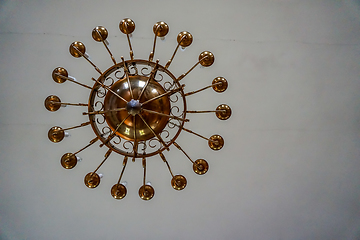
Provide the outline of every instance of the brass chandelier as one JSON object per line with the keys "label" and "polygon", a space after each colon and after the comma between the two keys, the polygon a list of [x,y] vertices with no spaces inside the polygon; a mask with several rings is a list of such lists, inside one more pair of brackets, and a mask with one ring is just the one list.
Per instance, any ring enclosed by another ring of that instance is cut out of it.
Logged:
{"label": "brass chandelier", "polygon": [[118,63],[109,48],[107,29],[101,26],[95,27],[92,32],[92,37],[95,41],[103,43],[113,63],[107,70],[101,71],[90,59],[82,42],[76,41],[71,44],[69,50],[73,57],[86,59],[101,76],[92,79],[93,87],[79,82],[73,77],[69,75],[66,69],[62,67],[55,68],[52,73],[53,80],[57,83],[72,82],[86,88],[90,89],[88,103],[63,103],[58,96],[51,95],[46,98],[44,103],[47,110],[54,112],[67,105],[87,107],[87,111],[81,114],[88,116],[89,120],[76,126],[65,128],[54,126],[48,132],[48,139],[55,143],[62,141],[67,134],[65,131],[90,125],[96,136],[85,146],[76,152],[63,154],[60,161],[63,168],[68,169],[74,168],[79,160],[78,154],[95,143],[100,142],[100,148],[108,148],[104,158],[96,168],[85,176],[84,181],[85,185],[90,188],[95,188],[99,185],[102,175],[97,173],[100,168],[113,152],[124,156],[122,169],[118,181],[111,187],[111,195],[116,199],[123,199],[127,193],[125,185],[121,180],[129,158],[134,162],[141,158],[144,171],[143,183],[138,192],[141,199],[149,200],[154,196],[155,190],[146,180],[146,170],[147,158],[157,155],[165,162],[172,177],[171,186],[178,191],[186,188],[187,180],[183,175],[174,175],[164,154],[165,150],[169,151],[172,144],[191,161],[195,173],[201,175],[206,173],[210,167],[205,159],[192,160],[189,156],[176,141],[182,131],[190,133],[206,140],[211,150],[220,150],[224,144],[223,138],[219,135],[213,135],[208,138],[192,131],[184,126],[187,121],[187,114],[198,113],[214,113],[218,119],[225,120],[231,116],[231,108],[225,104],[220,104],[215,110],[205,111],[192,111],[187,109],[186,97],[210,88],[219,93],[224,92],[228,86],[227,80],[223,77],[217,77],[207,86],[198,90],[184,93],[185,85],[180,82],[185,77],[199,64],[204,67],[210,67],[214,61],[214,55],[208,51],[200,53],[198,60],[187,72],[176,77],[168,70],[179,48],[185,48],[191,45],[194,37],[188,32],[184,31],[177,34],[177,45],[171,57],[164,66],[159,64],[159,60],[153,61],[157,38],[164,38],[169,30],[169,26],[164,22],[158,22],[153,26],[154,38],[153,47],[148,60],[142,59],[135,59],[131,43],[131,36],[136,27],[133,20],[126,18],[119,23],[120,31],[126,35],[130,51],[130,60],[126,60],[122,57]]}

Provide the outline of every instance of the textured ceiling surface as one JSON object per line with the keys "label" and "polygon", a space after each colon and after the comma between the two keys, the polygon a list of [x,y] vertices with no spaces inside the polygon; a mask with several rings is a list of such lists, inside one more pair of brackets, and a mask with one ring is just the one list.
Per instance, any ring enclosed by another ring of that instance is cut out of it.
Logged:
{"label": "textured ceiling surface", "polygon": [[[360,1],[299,0],[169,1],[87,1],[18,1],[2,0],[0,4],[0,184],[0,240],[37,239],[256,239],[360,239],[360,233],[360,157],[359,111],[360,69]],[[193,34],[194,42],[187,50],[178,53],[170,69],[177,76],[186,71],[194,64],[200,51],[209,50],[215,54],[215,64],[208,68],[197,68],[183,80],[188,92],[208,85],[216,76],[224,76],[229,82],[229,89],[220,95],[210,89],[189,98],[190,110],[211,110],[221,103],[230,105],[234,113],[228,121],[220,121],[212,114],[192,115],[186,127],[206,136],[221,134],[225,140],[225,147],[219,151],[211,151],[204,140],[183,132],[177,141],[193,159],[204,158],[210,163],[209,172],[203,176],[194,175],[190,162],[174,146],[166,155],[173,171],[187,176],[188,186],[182,191],[174,191],[170,185],[171,175],[158,155],[149,159],[147,177],[156,190],[155,197],[147,202],[140,199],[137,192],[142,182],[142,167],[140,161],[129,163],[124,175],[129,190],[125,199],[118,201],[111,197],[110,188],[116,181],[121,170],[122,158],[113,154],[100,170],[105,175],[98,189],[88,189],[83,182],[84,175],[93,170],[102,159],[105,151],[95,144],[80,154],[83,160],[73,170],[65,170],[60,165],[60,157],[66,152],[74,152],[87,144],[94,136],[89,127],[71,131],[71,137],[56,145],[47,140],[47,130],[53,126],[71,127],[87,120],[79,107],[66,107],[50,114],[43,106],[44,99],[51,94],[56,94],[65,102],[87,102],[89,91],[71,83],[57,84],[50,78],[54,67],[62,66],[81,82],[91,85],[91,78],[99,75],[84,59],[75,59],[67,52],[72,41],[83,41],[93,61],[102,69],[108,68],[112,63],[101,43],[91,40],[91,30],[100,24],[108,28],[110,47],[118,60],[121,56],[130,59],[126,38],[118,29],[119,21],[126,17],[132,18],[137,26],[132,38],[135,58],[147,58],[151,50],[153,38],[152,27],[156,21],[165,21],[170,25],[170,31],[165,41],[158,41],[155,57],[162,65],[169,59],[176,44],[176,34],[185,30]]]}

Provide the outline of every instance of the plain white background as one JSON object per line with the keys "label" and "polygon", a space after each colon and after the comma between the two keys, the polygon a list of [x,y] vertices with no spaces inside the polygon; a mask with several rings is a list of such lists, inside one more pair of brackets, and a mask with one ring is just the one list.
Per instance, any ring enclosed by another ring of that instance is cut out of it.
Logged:
{"label": "plain white background", "polygon": [[[0,203],[0,236],[1,240],[36,239],[215,239],[279,240],[299,239],[360,239],[360,198],[359,120],[360,2],[353,0],[311,0],[171,1],[115,1],[111,0],[97,1],[4,1],[0,1]],[[156,193],[154,198],[147,202],[140,199],[137,192],[142,182],[142,169],[140,161],[128,165],[123,179],[128,182],[128,196],[119,202],[110,197],[110,188],[116,181],[121,170],[122,158],[113,154],[100,171],[105,176],[96,190],[85,188],[83,177],[101,161],[106,151],[96,144],[80,154],[83,160],[74,170],[63,170],[59,162],[63,153],[76,151],[87,144],[94,136],[89,127],[71,131],[71,137],[58,144],[51,143],[47,138],[47,130],[54,125],[71,127],[87,120],[78,107],[68,107],[52,113],[44,109],[43,102],[49,94],[56,94],[65,102],[87,102],[89,91],[69,82],[60,85],[51,80],[51,72],[55,67],[63,66],[82,83],[92,84],[91,78],[99,75],[84,59],[74,59],[68,52],[69,43],[79,40],[84,43],[93,61],[105,71],[112,63],[104,47],[90,38],[94,26],[103,25],[108,29],[110,46],[117,60],[122,56],[129,59],[126,37],[118,29],[119,21],[126,17],[132,18],[137,25],[132,40],[135,58],[148,58],[153,42],[152,26],[157,20],[169,23],[170,31],[165,41],[158,41],[155,58],[165,65],[176,45],[176,34],[185,30],[193,34],[194,42],[186,51],[178,53],[170,69],[177,76],[186,71],[195,63],[200,52],[210,50],[215,54],[215,64],[209,68],[197,68],[183,80],[187,91],[193,91],[209,84],[216,76],[224,76],[229,82],[229,89],[223,94],[216,93],[210,89],[188,98],[190,110],[213,110],[220,102],[230,105],[234,113],[228,121],[220,121],[213,114],[191,115],[187,127],[205,136],[217,133],[225,138],[225,147],[218,152],[212,151],[204,140],[184,132],[177,141],[193,159],[204,158],[210,163],[210,171],[202,177],[193,173],[191,163],[175,147],[165,154],[174,172],[187,176],[188,186],[178,193],[170,185],[171,177],[165,165],[159,157],[149,158],[147,178],[154,186]]]}

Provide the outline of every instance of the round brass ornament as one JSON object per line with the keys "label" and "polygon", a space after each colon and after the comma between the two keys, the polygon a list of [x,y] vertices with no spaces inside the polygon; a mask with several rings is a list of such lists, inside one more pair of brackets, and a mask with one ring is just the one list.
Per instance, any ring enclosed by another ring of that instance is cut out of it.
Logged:
{"label": "round brass ornament", "polygon": [[201,65],[205,67],[208,67],[212,65],[214,61],[214,56],[211,52],[207,51],[202,52],[199,56],[199,60]]}
{"label": "round brass ornament", "polygon": [[159,22],[158,22],[153,26],[153,30],[154,34],[158,37],[165,37],[169,31],[169,27],[165,22],[161,21]]}
{"label": "round brass ornament", "polygon": [[100,183],[100,176],[96,173],[91,172],[89,173],[85,176],[84,181],[85,185],[89,188],[96,188]]}
{"label": "round brass ornament", "polygon": [[[228,85],[227,80],[223,77],[219,77],[215,78],[212,82],[214,91],[218,92],[219,93],[223,92],[227,89]],[[213,85],[216,84],[218,85]],[[220,84],[217,84],[218,83]]]}
{"label": "round brass ornament", "polygon": [[72,56],[78,58],[85,54],[86,50],[85,46],[82,42],[76,41],[72,43],[69,48],[69,51]]}
{"label": "round brass ornament", "polygon": [[121,20],[119,24],[120,31],[125,34],[131,34],[135,29],[135,25],[134,21],[129,18],[124,18],[126,19]]}
{"label": "round brass ornament", "polygon": [[114,198],[118,200],[122,199],[126,196],[127,192],[127,191],[126,187],[122,184],[115,184],[111,189],[111,194],[113,197]]}
{"label": "round brass ornament", "polygon": [[177,37],[177,41],[180,45],[180,46],[184,48],[190,46],[193,40],[193,38],[191,34],[189,32],[183,31],[184,32],[180,32]]}
{"label": "round brass ornament", "polygon": [[92,32],[92,37],[95,41],[100,42],[106,40],[106,39],[108,36],[108,32],[106,28],[102,26],[98,26],[94,28]]}
{"label": "round brass ornament", "polygon": [[75,155],[76,154],[69,153],[65,153],[61,158],[61,163],[62,167],[64,167],[66,169],[71,169],[75,167],[77,163],[77,159]]}
{"label": "round brass ornament", "polygon": [[208,141],[208,144],[211,149],[216,150],[220,150],[224,145],[224,139],[219,135],[214,135],[210,137],[210,140],[212,141]]}
{"label": "round brass ornament", "polygon": [[66,77],[68,77],[68,73],[66,69],[62,67],[58,67],[54,69],[52,73],[52,77],[55,82],[59,83],[63,83],[67,80],[66,79],[61,77],[61,76]]}
{"label": "round brass ornament", "polygon": [[55,143],[59,142],[63,140],[65,136],[65,133],[61,127],[55,126],[51,128],[48,132],[48,137],[50,141]]}
{"label": "round brass ornament", "polygon": [[152,199],[155,193],[154,188],[152,186],[148,185],[145,185],[141,186],[139,190],[139,194],[140,198],[144,200],[148,200]]}
{"label": "round brass ornament", "polygon": [[135,115],[141,112],[141,114],[144,119],[156,134],[161,133],[168,121],[168,117],[144,111],[142,109],[154,111],[169,115],[170,113],[170,102],[169,97],[165,96],[145,104],[141,107],[140,105],[150,99],[157,97],[165,92],[164,88],[156,81],[150,81],[138,102],[137,100],[142,90],[148,79],[148,77],[136,75],[138,76],[129,76],[130,85],[134,96],[134,100],[132,98],[130,88],[126,78],[121,79],[112,85],[111,89],[129,102],[127,103],[109,91],[105,97],[104,106],[105,111],[113,109],[118,109],[122,108],[127,109],[122,111],[112,111],[105,114],[105,118],[109,126],[114,131],[120,123],[130,114],[131,114],[120,127],[117,131],[116,134],[127,140],[134,140],[134,132],[136,135],[136,140],[146,140],[155,136],[140,117]]}
{"label": "round brass ornament", "polygon": [[181,190],[185,188],[187,184],[187,182],[186,178],[182,175],[176,175],[172,178],[171,183],[172,187],[176,190]]}
{"label": "round brass ornament", "polygon": [[46,109],[53,112],[53,111],[57,111],[61,106],[61,102],[60,98],[54,95],[51,95],[49,96],[45,99],[44,104]]}
{"label": "round brass ornament", "polygon": [[206,160],[202,159],[199,159],[195,161],[193,165],[193,171],[197,174],[202,175],[206,173],[208,171],[209,167],[209,166]]}
{"label": "round brass ornament", "polygon": [[219,105],[216,109],[217,110],[216,115],[219,119],[223,120],[227,120],[231,115],[231,109],[228,105],[224,104]]}

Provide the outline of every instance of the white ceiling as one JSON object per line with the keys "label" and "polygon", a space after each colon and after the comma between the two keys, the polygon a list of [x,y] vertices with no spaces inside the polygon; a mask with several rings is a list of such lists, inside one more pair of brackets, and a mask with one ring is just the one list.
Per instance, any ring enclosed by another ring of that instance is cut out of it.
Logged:
{"label": "white ceiling", "polygon": [[[16,1],[2,0],[0,4],[0,139],[0,239],[206,239],[325,239],[360,239],[360,233],[360,158],[359,110],[360,70],[360,2],[353,0],[307,0],[159,1],[114,1],[110,0],[46,1]],[[47,130],[54,125],[68,127],[87,121],[78,107],[67,107],[51,114],[43,106],[44,99],[51,94],[57,94],[65,102],[87,102],[88,90],[67,82],[61,85],[52,82],[51,73],[56,66],[63,66],[82,83],[92,84],[90,78],[99,76],[85,60],[72,58],[68,52],[69,43],[78,40],[84,42],[92,59],[102,70],[112,65],[103,45],[92,40],[91,31],[97,24],[108,28],[111,48],[118,60],[121,55],[129,59],[126,37],[118,29],[118,22],[125,17],[133,18],[137,26],[132,38],[135,58],[147,58],[151,50],[153,38],[152,25],[159,20],[167,22],[171,29],[165,41],[159,41],[155,56],[163,64],[169,59],[176,44],[176,35],[185,29],[194,35],[194,43],[186,51],[178,53],[170,69],[177,76],[188,70],[196,61],[198,54],[204,50],[211,50],[217,59],[211,68],[196,68],[184,81],[188,92],[210,84],[214,77],[223,76],[229,81],[229,89],[221,95],[209,90],[189,98],[190,110],[212,110],[221,102],[232,106],[233,114],[229,120],[221,121],[212,115],[191,115],[187,127],[208,137],[217,132],[225,138],[225,147],[217,153],[208,148],[206,141],[184,132],[177,141],[193,159],[204,158],[210,163],[210,171],[202,177],[193,173],[191,164],[174,146],[166,156],[174,172],[186,175],[189,184],[182,192],[174,191],[170,185],[171,175],[159,157],[149,158],[147,178],[155,188],[155,197],[147,202],[140,199],[137,192],[142,182],[142,167],[140,161],[128,165],[123,179],[127,181],[128,194],[122,201],[113,200],[109,189],[116,182],[121,169],[122,158],[113,154],[100,170],[104,177],[99,187],[93,190],[86,188],[83,182],[84,175],[93,170],[103,158],[105,150],[95,145],[78,155],[84,159],[74,170],[64,170],[58,162],[63,153],[75,151],[86,145],[94,136],[89,127],[71,131],[71,137],[58,144],[51,143],[47,138]]]}

